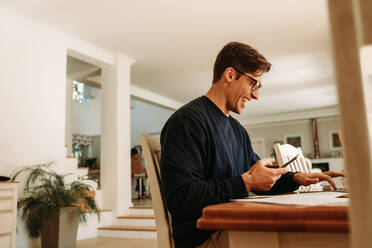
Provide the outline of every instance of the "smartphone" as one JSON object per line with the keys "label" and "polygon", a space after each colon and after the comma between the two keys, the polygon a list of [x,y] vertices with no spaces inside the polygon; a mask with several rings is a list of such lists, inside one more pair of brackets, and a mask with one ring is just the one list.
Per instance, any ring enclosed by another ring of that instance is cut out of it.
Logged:
{"label": "smartphone", "polygon": [[284,168],[285,167],[297,159],[299,155],[297,153],[297,155],[281,166],[278,168]]}

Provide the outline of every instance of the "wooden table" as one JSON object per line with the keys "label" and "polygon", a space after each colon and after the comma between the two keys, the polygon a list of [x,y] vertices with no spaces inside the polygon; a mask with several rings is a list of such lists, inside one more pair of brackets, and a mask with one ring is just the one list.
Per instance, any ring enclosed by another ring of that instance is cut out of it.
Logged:
{"label": "wooden table", "polygon": [[240,247],[249,248],[253,247],[262,248],[328,248],[332,247],[343,248],[349,247],[349,233],[348,206],[297,206],[279,205],[245,202],[230,202],[226,203],[208,206],[203,209],[202,217],[198,220],[197,225],[198,229],[218,230],[222,230],[228,233],[229,247],[239,248]]}

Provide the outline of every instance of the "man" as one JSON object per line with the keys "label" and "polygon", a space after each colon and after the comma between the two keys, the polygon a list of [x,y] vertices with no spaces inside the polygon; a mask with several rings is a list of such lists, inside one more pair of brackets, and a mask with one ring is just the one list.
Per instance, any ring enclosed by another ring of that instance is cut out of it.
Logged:
{"label": "man", "polygon": [[142,199],[146,194],[145,190],[145,185],[144,180],[147,180],[147,173],[146,168],[143,167],[141,157],[136,148],[132,148],[131,151],[131,167],[132,187],[132,196],[133,198],[136,194],[136,190],[138,192],[137,197],[137,199]]}
{"label": "man", "polygon": [[231,42],[224,46],[217,57],[214,66],[212,86],[205,95],[194,100],[177,110],[168,120],[161,133],[161,173],[166,204],[172,218],[173,237],[176,247],[222,247],[223,238],[221,232],[217,232],[211,237],[214,231],[198,230],[196,226],[196,222],[205,206],[226,202],[231,199],[245,197],[249,190],[259,194],[274,194],[290,192],[295,190],[301,185],[307,185],[325,180],[336,187],[330,176],[337,176],[333,172],[328,175],[321,173],[297,173],[287,172],[286,168],[272,169],[265,167],[272,164],[267,160],[261,160],[252,149],[250,138],[243,126],[229,114],[233,112],[241,114],[247,102],[258,99],[264,73],[270,70],[271,64],[258,51],[246,44],[235,42]]}
{"label": "man", "polygon": [[145,168],[143,167],[141,157],[136,148],[132,148],[131,151],[131,173],[132,177],[136,174],[147,174],[147,172]]}

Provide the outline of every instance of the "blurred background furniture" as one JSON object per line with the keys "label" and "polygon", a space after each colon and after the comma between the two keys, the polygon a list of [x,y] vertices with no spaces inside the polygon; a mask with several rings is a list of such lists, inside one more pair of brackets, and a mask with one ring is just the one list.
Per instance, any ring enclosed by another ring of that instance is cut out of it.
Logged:
{"label": "blurred background furniture", "polygon": [[[134,188],[134,192],[132,189],[132,194],[132,198],[139,199],[151,198],[150,197],[149,186],[147,174],[145,173],[141,173],[139,174],[133,174],[132,177],[133,181],[132,184],[132,188]],[[136,198],[134,197],[136,194],[137,196]]]}
{"label": "blurred background furniture", "polygon": [[148,184],[147,171],[145,167],[143,165],[141,156],[138,150],[140,147],[139,148],[133,147],[131,150],[131,166],[132,188],[132,199],[142,199],[150,197],[149,189]]}
{"label": "blurred background furniture", "polygon": [[[279,165],[279,167],[297,155],[299,155],[297,159],[287,166],[288,171],[295,172],[303,172],[308,173],[312,171],[311,165],[311,161],[309,159],[305,159],[305,158],[300,147],[297,148],[289,144],[274,144],[274,148]],[[317,190],[322,190],[321,184],[316,184],[315,186],[311,185],[307,186],[300,186],[298,190],[300,192],[312,191]]]}

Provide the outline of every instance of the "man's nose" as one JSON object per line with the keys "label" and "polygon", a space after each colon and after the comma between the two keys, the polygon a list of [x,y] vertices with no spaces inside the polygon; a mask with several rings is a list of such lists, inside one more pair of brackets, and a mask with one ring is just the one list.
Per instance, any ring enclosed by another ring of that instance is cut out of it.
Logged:
{"label": "man's nose", "polygon": [[256,100],[258,100],[259,96],[259,90],[258,89],[256,90],[251,92],[251,97]]}

